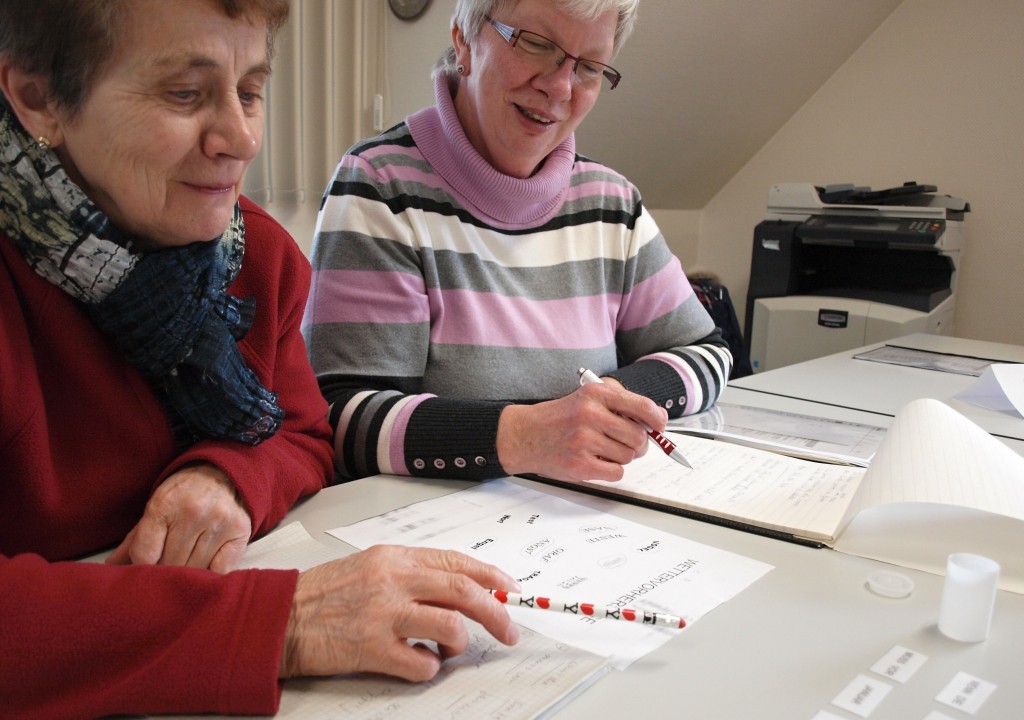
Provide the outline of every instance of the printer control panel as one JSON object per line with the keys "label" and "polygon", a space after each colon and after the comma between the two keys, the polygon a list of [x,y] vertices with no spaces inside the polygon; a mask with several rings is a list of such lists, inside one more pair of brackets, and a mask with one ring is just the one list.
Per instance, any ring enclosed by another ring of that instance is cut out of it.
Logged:
{"label": "printer control panel", "polygon": [[796,234],[803,240],[849,244],[870,243],[934,246],[946,228],[945,220],[911,218],[873,217],[826,215],[814,215],[802,223]]}

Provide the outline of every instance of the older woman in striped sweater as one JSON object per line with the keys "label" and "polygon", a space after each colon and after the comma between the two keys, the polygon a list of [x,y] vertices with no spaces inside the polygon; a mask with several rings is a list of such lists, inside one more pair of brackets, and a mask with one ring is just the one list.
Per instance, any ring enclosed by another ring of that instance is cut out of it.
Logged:
{"label": "older woman in striped sweater", "polygon": [[[574,132],[601,95],[617,86],[622,76],[609,64],[633,28],[639,0],[458,0],[452,19],[452,44],[434,71],[436,103],[377,137],[357,144],[343,157],[324,198],[313,248],[314,275],[303,330],[321,390],[330,404],[338,476],[343,480],[380,473],[476,479],[531,473],[568,481],[620,479],[625,465],[647,450],[643,425],[662,430],[668,418],[706,410],[720,395],[733,362],[726,343],[697,298],[634,186],[616,171],[576,152]],[[606,382],[579,386],[576,370],[588,366]]]}

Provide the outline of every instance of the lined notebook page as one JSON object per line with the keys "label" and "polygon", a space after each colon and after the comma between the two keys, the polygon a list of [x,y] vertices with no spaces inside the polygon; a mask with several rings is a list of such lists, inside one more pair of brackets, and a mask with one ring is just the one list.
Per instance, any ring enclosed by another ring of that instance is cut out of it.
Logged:
{"label": "lined notebook page", "polygon": [[642,457],[626,466],[624,478],[618,482],[589,481],[609,491],[685,509],[694,510],[763,527],[828,541],[841,524],[865,471],[860,468],[810,462],[731,443],[692,437],[677,440],[695,469],[684,468],[653,448]]}
{"label": "lined notebook page", "polygon": [[941,402],[933,399],[920,399],[910,403],[899,411],[866,474],[856,504],[856,509],[897,502],[929,502],[982,510],[1024,520],[1024,458],[969,420]]}
{"label": "lined notebook page", "polygon": [[972,552],[992,558],[1001,565],[999,584],[1002,589],[1024,594],[1024,458],[946,405],[933,399],[916,400],[900,410],[864,479],[857,503],[858,511],[833,547],[838,551],[943,575],[949,553]]}
{"label": "lined notebook page", "polygon": [[[426,683],[411,683],[391,677],[363,675],[286,681],[278,718],[313,720],[324,718],[408,720],[427,718],[469,718],[491,720],[540,717],[570,699],[609,669],[605,658],[558,642],[520,626],[521,638],[514,648],[500,644],[477,623],[466,619],[471,644],[465,654],[446,660],[438,676]],[[298,521],[275,531],[250,545],[239,567],[251,568],[306,569],[347,554],[342,548],[333,549],[313,539]]]}

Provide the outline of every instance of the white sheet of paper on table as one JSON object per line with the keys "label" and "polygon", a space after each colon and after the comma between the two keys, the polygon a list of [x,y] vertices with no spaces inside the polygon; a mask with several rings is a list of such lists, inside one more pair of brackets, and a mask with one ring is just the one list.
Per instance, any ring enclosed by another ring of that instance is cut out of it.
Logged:
{"label": "white sheet of paper on table", "polygon": [[955,396],[959,400],[1016,416],[1024,416],[1024,364],[1003,364],[991,364],[975,382]]}
{"label": "white sheet of paper on table", "polygon": [[[504,480],[495,480],[449,495],[418,503],[361,522],[327,531],[360,549],[382,543],[455,549],[502,568],[520,582],[524,592],[568,600],[662,612],[683,617],[689,625],[735,595],[773,568],[768,564],[679,537]],[[520,608],[509,608],[516,622],[556,639],[610,658],[613,666],[622,669],[683,631]]]}

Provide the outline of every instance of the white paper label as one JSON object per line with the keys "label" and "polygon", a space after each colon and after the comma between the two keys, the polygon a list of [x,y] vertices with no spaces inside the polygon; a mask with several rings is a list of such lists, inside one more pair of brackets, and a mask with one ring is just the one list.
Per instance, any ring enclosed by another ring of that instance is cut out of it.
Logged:
{"label": "white paper label", "polygon": [[996,688],[995,684],[980,679],[960,671],[936,698],[937,701],[972,715],[976,713],[984,702]]}
{"label": "white paper label", "polygon": [[866,719],[872,713],[891,690],[892,686],[866,675],[860,674],[838,695],[832,700],[832,704]]}
{"label": "white paper label", "polygon": [[870,668],[873,672],[900,683],[905,683],[928,660],[927,656],[899,645],[895,646],[881,658]]}

